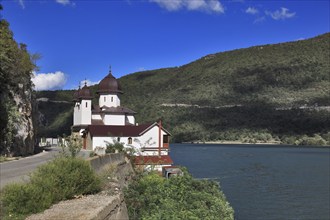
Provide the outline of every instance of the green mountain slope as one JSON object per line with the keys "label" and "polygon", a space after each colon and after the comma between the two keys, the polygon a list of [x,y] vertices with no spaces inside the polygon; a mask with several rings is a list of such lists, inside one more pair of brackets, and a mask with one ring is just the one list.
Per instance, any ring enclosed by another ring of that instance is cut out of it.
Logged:
{"label": "green mountain slope", "polygon": [[[328,33],[311,39],[273,45],[265,45],[209,55],[186,65],[179,67],[140,72],[128,75],[119,79],[124,93],[121,98],[122,105],[133,109],[138,112],[137,119],[140,123],[156,120],[162,118],[166,126],[172,133],[175,141],[212,140],[238,140],[251,142],[280,140],[290,143],[294,142],[298,143],[309,142],[314,138],[321,142],[328,138],[330,129],[330,120],[329,113],[326,108],[321,106],[330,106],[330,34]],[[52,94],[54,100],[64,100],[53,94],[55,92],[39,92],[38,97],[48,97]]]}
{"label": "green mountain slope", "polygon": [[269,103],[289,106],[305,104],[307,99],[309,104],[316,102],[330,102],[326,99],[329,92],[329,41],[330,33],[309,40],[273,45],[260,46],[210,55],[182,67],[143,72],[129,75],[120,79],[126,94],[122,99],[132,101],[141,96],[159,103],[180,103],[217,106],[227,104],[241,104],[253,101],[265,101]]}

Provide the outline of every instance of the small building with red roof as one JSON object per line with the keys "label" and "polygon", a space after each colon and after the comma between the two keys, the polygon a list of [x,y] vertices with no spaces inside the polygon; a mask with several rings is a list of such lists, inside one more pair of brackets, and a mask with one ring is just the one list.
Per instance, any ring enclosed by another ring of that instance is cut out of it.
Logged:
{"label": "small building with red roof", "polygon": [[83,139],[83,148],[87,150],[105,149],[108,143],[112,144],[116,142],[122,143],[125,148],[130,148],[134,149],[135,155],[135,163],[138,165],[149,165],[159,169],[163,166],[171,165],[173,162],[169,155],[169,138],[171,135],[162,125],[161,121],[147,124],[136,124],[135,117],[136,112],[130,109],[121,106],[119,95],[123,94],[120,84],[112,74],[110,69],[109,74],[99,82],[97,93],[99,101],[97,106],[92,104],[93,97],[89,88],[86,84],[81,88],[74,92],[74,113],[72,131],[80,134]]}

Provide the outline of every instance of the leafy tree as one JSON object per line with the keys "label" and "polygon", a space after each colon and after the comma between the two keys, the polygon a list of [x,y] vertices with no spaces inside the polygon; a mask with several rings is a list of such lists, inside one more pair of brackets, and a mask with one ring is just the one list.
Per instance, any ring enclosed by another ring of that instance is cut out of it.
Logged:
{"label": "leafy tree", "polygon": [[82,140],[79,134],[74,133],[67,137],[65,135],[61,144],[60,142],[60,145],[62,149],[61,153],[63,154],[61,155],[68,157],[68,156],[73,158],[77,156],[80,151],[82,147]]}
{"label": "leafy tree", "polygon": [[124,152],[124,144],[114,139],[113,142],[114,143],[111,143],[107,142],[106,147],[106,153],[119,153]]}
{"label": "leafy tree", "polygon": [[[31,102],[31,96],[33,84],[31,80],[32,74],[32,70],[36,68],[34,58],[38,57],[37,55],[31,56],[27,50],[27,46],[24,44],[19,44],[14,40],[12,32],[9,27],[9,23],[5,20],[1,18],[0,23],[0,115],[1,113],[0,122],[0,154],[9,154],[14,153],[19,150],[14,148],[16,140],[15,141],[17,123],[21,123],[19,119],[23,117],[18,108],[14,100],[14,96],[19,97],[26,102]],[[3,10],[1,5],[0,10]]]}

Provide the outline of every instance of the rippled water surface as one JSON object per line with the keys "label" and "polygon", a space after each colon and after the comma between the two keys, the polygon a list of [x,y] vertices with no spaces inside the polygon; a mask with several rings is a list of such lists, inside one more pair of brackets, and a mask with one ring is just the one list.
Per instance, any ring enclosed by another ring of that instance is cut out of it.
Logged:
{"label": "rippled water surface", "polygon": [[297,147],[270,145],[215,145],[181,144],[171,144],[171,150],[170,154],[176,165],[182,165],[187,167],[194,177],[199,178],[210,178],[220,182],[222,189],[235,211],[235,218],[239,220],[268,220],[272,219],[277,220],[283,219],[316,220],[326,220],[330,219],[330,148]]}

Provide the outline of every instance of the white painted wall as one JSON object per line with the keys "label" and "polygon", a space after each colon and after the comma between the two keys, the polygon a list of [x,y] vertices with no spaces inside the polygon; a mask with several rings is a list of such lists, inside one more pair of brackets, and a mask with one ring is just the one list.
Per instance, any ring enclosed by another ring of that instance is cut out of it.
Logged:
{"label": "white painted wall", "polygon": [[81,116],[80,115],[80,111],[78,109],[78,104],[80,103],[75,103],[74,111],[73,124],[74,125],[78,125],[80,124],[80,120]]}
{"label": "white painted wall", "polygon": [[93,145],[92,143],[93,150],[97,147],[102,147],[106,148],[106,143],[107,145],[106,141],[110,143],[113,143],[113,137],[93,137]]}
{"label": "white painted wall", "polygon": [[132,115],[128,115],[127,117],[130,124],[136,125],[135,124],[135,117]]}
{"label": "white painted wall", "polygon": [[86,125],[90,125],[91,123],[92,112],[91,111],[91,100],[82,100],[80,105],[81,117],[81,122],[80,124]]}
{"label": "white painted wall", "polygon": [[162,172],[162,167],[165,167],[169,165],[148,165],[144,167],[144,170],[149,171],[157,171]]}
{"label": "white painted wall", "polygon": [[121,126],[125,125],[125,115],[113,115],[107,114],[106,116],[105,114],[103,121],[105,125],[123,125]]}
{"label": "white painted wall", "polygon": [[101,115],[99,114],[92,114],[92,119],[97,120],[102,120]]}
{"label": "white painted wall", "polygon": [[[143,136],[139,137],[140,145],[142,145],[144,147],[158,147],[159,139],[159,128],[158,126],[154,126],[154,127],[144,134]],[[163,131],[161,131],[161,148],[163,145],[163,135],[167,134]]]}
{"label": "white painted wall", "polygon": [[[130,137],[120,137],[120,143],[123,143],[124,147],[134,147],[136,151],[136,155],[146,155],[144,156],[151,155],[158,155],[158,126],[155,126],[143,135],[139,137],[131,137],[132,139],[132,144],[128,144],[128,138]],[[114,143],[114,141],[117,141],[117,137],[93,137],[93,150],[97,147],[102,147],[106,148],[106,141],[110,143]],[[168,153],[167,149],[163,148],[163,143],[161,146],[161,155],[168,155]],[[162,135],[161,144],[163,140],[163,135],[166,135],[165,131],[161,131],[161,137]],[[154,148],[156,149],[142,151],[141,148]]]}
{"label": "white painted wall", "polygon": [[120,106],[120,100],[118,96],[119,95],[113,94],[101,94],[99,98],[99,105],[100,107],[104,106],[111,107],[116,107]]}

